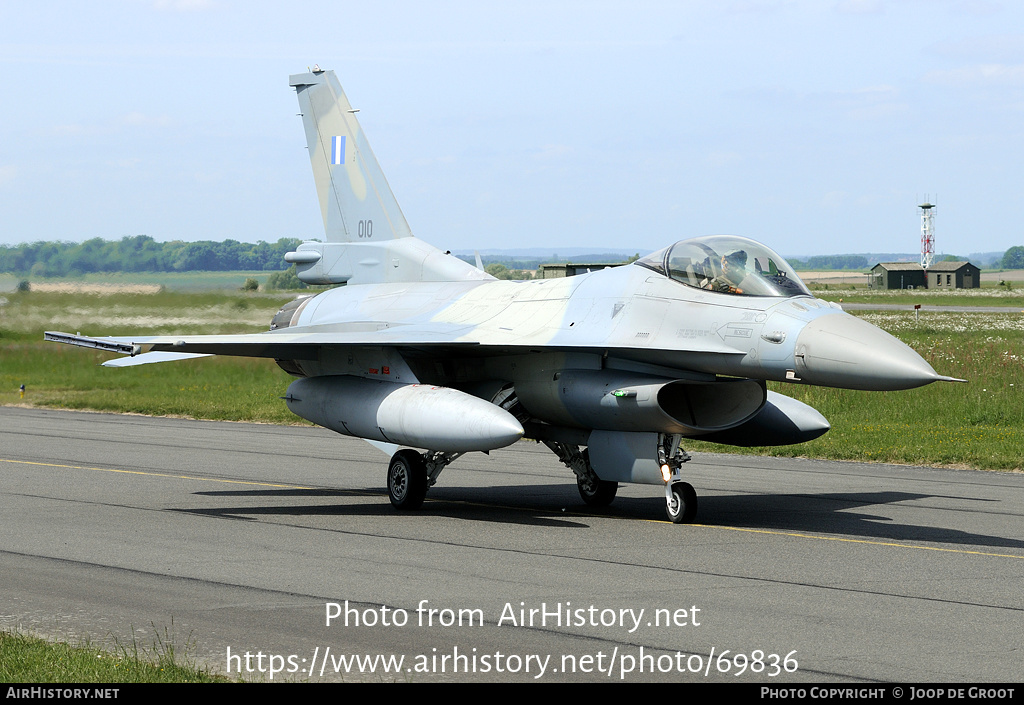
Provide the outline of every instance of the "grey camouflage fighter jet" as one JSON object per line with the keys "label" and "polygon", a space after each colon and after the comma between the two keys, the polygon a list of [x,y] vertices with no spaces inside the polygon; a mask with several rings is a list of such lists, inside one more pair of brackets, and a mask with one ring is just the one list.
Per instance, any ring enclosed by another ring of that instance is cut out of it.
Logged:
{"label": "grey camouflage fighter jet", "polygon": [[386,474],[390,500],[397,509],[417,510],[444,467],[466,452],[501,449],[525,437],[545,443],[574,474],[584,503],[607,506],[622,482],[664,485],[668,518],[677,523],[693,521],[697,508],[696,492],[683,478],[683,439],[696,438],[739,446],[796,444],[814,439],[830,429],[827,420],[809,405],[766,389],[766,380],[864,390],[905,390],[944,379],[911,348],[879,329],[813,296],[781,256],[753,240],[730,236],[699,237],[675,243],[631,264],[562,279],[500,282],[479,269],[414,238],[334,73],[318,70],[289,77],[298,95],[327,241],[307,242],[286,256],[304,282],[339,286],[286,304],[273,318],[268,332],[256,334],[95,338],[48,331],[45,339],[126,354],[105,364],[119,366],[211,355],[270,357],[295,378],[284,400],[294,414],[339,433],[365,439],[393,454]]}

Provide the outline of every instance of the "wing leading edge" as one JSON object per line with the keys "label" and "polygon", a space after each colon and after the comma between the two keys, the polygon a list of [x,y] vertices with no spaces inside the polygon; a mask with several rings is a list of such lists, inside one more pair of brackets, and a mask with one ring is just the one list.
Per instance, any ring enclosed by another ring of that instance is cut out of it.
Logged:
{"label": "wing leading edge", "polygon": [[[536,343],[475,335],[475,326],[443,325],[429,326],[400,326],[371,332],[338,330],[339,326],[309,326],[304,331],[295,328],[252,334],[118,337],[92,337],[53,331],[44,332],[44,340],[117,353],[135,358],[161,352],[160,356],[148,357],[145,362],[161,362],[213,355],[303,360],[317,360],[322,348],[364,347],[425,348],[458,352],[502,350],[521,351],[536,349]],[[544,346],[544,350],[605,353],[619,349],[613,345],[575,344],[564,342]],[[741,355],[740,351],[708,341],[701,351],[690,348],[689,352]]]}

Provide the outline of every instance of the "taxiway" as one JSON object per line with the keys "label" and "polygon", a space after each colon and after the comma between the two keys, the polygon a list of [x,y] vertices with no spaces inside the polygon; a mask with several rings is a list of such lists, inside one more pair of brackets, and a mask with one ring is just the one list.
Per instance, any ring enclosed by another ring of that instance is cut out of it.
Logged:
{"label": "taxiway", "polygon": [[[623,485],[612,508],[594,513],[581,503],[572,477],[547,450],[524,442],[489,455],[470,453],[445,470],[420,513],[395,513],[383,488],[387,457],[367,444],[320,429],[0,407],[0,625],[66,639],[147,646],[170,638],[219,671],[250,665],[255,677],[267,678],[272,656],[281,656],[276,680],[352,680],[776,682],[827,681],[959,682],[1020,681],[1021,622],[1024,615],[1024,478],[1022,474],[702,454],[684,468],[700,496],[699,525],[667,524],[657,487]],[[336,673],[342,655],[404,656],[400,672]],[[350,624],[325,618],[330,602],[349,607]],[[797,669],[772,676],[772,655],[791,658]],[[403,613],[407,623],[383,625],[382,615]],[[529,624],[518,623],[521,610],[538,610]]]}

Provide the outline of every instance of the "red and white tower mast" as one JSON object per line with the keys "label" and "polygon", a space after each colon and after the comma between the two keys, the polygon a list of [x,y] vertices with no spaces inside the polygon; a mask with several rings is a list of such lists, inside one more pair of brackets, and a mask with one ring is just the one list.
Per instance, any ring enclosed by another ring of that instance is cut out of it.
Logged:
{"label": "red and white tower mast", "polygon": [[927,201],[919,206],[921,210],[921,258],[920,263],[922,267],[927,270],[933,262],[934,258],[934,211],[935,205]]}

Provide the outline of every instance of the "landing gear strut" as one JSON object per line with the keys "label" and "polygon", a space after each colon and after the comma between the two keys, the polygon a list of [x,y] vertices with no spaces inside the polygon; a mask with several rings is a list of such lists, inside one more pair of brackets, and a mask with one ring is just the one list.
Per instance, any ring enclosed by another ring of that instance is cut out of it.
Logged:
{"label": "landing gear strut", "polygon": [[584,449],[581,454],[587,469],[586,473],[577,474],[577,484],[579,493],[584,502],[589,506],[602,507],[609,506],[615,498],[618,487],[618,482],[601,480],[592,469],[589,460],[589,449]]}
{"label": "landing gear strut", "polygon": [[659,434],[659,443],[658,454],[662,475],[665,482],[666,514],[673,523],[691,523],[696,516],[698,505],[696,492],[690,483],[682,481],[681,466],[692,458],[679,446],[683,436],[676,434]]}
{"label": "landing gear strut", "polygon": [[439,451],[428,451],[422,454],[410,449],[401,449],[393,455],[388,468],[387,483],[390,501],[396,509],[408,511],[419,509],[423,504],[427,490],[436,483],[437,478],[444,467],[459,457],[462,453],[446,453]]}
{"label": "landing gear strut", "polygon": [[552,441],[543,441],[576,476],[578,489],[581,497],[588,506],[603,507],[610,505],[616,496],[618,486],[617,482],[601,480],[594,471],[589,461],[589,449],[580,450],[579,446]]}

